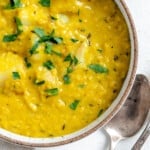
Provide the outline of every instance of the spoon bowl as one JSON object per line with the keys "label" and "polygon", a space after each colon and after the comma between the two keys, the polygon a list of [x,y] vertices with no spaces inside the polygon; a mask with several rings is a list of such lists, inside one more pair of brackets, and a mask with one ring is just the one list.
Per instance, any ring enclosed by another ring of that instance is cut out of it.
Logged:
{"label": "spoon bowl", "polygon": [[132,136],[136,134],[141,128],[146,119],[148,112],[149,112],[150,104],[149,97],[150,99],[150,85],[148,79],[143,75],[137,75],[132,89],[130,94],[127,99],[124,105],[114,118],[104,127],[106,128],[104,128],[109,135],[111,139],[111,148],[109,149],[114,149],[117,143],[121,140]]}

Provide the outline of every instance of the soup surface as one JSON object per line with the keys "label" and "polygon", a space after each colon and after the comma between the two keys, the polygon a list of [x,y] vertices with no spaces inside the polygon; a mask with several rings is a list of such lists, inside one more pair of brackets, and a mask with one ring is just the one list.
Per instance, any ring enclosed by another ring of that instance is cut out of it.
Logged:
{"label": "soup surface", "polygon": [[128,70],[130,59],[130,40],[127,26],[123,17],[113,0],[23,0],[1,0],[0,3],[0,127],[19,134],[34,137],[49,137],[65,135],[81,129],[101,115],[111,104],[120,90]]}

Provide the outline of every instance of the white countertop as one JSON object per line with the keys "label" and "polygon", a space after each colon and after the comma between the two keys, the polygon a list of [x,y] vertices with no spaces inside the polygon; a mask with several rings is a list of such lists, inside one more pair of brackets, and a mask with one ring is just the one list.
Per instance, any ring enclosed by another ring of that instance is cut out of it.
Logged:
{"label": "white countertop", "polygon": [[[145,74],[150,80],[150,18],[149,20],[150,12],[150,0],[124,0],[128,2],[127,3],[128,7],[129,7],[137,28],[138,37],[139,41],[139,61],[137,73],[140,73]],[[46,148],[45,150],[105,150],[108,145],[109,141],[108,137],[100,130],[97,131],[91,135],[81,140],[74,143],[63,146],[50,148]],[[121,142],[117,145],[117,150],[130,150],[132,146],[140,135],[141,131],[137,135],[131,138],[125,140]],[[0,142],[0,150],[23,150],[24,148],[13,146],[14,145],[3,143],[5,142]],[[142,150],[150,150],[150,136],[142,148]],[[43,147],[42,149],[39,150],[43,150]]]}

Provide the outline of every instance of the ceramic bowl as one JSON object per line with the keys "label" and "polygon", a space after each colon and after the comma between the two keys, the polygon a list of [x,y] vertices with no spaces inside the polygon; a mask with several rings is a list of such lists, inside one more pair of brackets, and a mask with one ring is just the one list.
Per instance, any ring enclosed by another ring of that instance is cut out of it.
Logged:
{"label": "ceramic bowl", "polygon": [[124,0],[115,0],[116,5],[117,4],[125,19],[130,33],[131,49],[131,57],[129,69],[127,76],[120,92],[117,97],[109,108],[109,109],[104,112],[100,117],[84,128],[72,134],[60,137],[48,138],[32,138],[18,135],[10,132],[3,129],[0,129],[0,138],[9,142],[22,145],[24,146],[37,147],[47,147],[63,145],[75,141],[79,140],[84,137],[90,134],[96,130],[101,128],[102,127],[114,116],[124,103],[131,89],[136,75],[137,61],[138,53],[137,38],[134,24],[128,8]]}

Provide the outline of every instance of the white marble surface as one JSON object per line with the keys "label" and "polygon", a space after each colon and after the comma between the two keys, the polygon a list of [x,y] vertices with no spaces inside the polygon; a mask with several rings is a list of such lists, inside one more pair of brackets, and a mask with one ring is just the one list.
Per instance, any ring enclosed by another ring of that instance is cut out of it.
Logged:
{"label": "white marble surface", "polygon": [[[137,73],[140,73],[145,74],[150,80],[150,18],[149,20],[150,12],[150,0],[124,0],[126,1],[129,8],[134,19],[137,29],[138,36],[139,42],[139,61]],[[74,143],[59,147],[47,148],[44,150],[106,150],[109,142],[108,137],[104,134],[102,130],[97,131],[91,135],[81,140]],[[123,141],[118,144],[117,149],[118,150],[130,150],[132,146],[135,142],[139,136],[142,130],[137,135],[133,137]],[[0,142],[0,150],[24,150],[24,148],[14,146],[10,144],[7,144],[3,142]],[[150,136],[142,148],[142,150],[150,150]],[[43,150],[43,147],[42,149],[39,150]]]}

